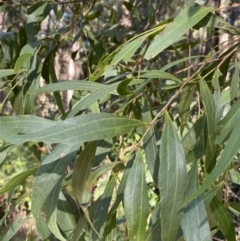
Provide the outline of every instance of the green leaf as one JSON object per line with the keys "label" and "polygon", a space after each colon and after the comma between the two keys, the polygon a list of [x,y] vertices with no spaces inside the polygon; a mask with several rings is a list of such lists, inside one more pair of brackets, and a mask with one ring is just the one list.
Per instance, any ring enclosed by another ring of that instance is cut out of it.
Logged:
{"label": "green leaf", "polygon": [[147,223],[147,219],[149,212],[148,199],[147,188],[145,178],[145,170],[140,150],[136,153],[136,158],[127,178],[126,187],[124,193],[124,208],[127,224],[129,241],[134,241],[132,240],[141,241],[145,241],[145,231]]}
{"label": "green leaf", "polygon": [[230,181],[238,185],[240,185],[240,174],[238,170],[235,169],[237,168],[233,168],[229,170],[229,177]]}
{"label": "green leaf", "polygon": [[183,132],[183,130],[187,122],[189,115],[190,110],[190,106],[192,102],[193,95],[195,91],[195,85],[190,85],[185,88],[184,89],[182,93],[180,98],[179,109],[179,113],[181,121],[180,127],[181,135]]}
{"label": "green leaf", "polygon": [[27,34],[28,42],[32,42],[35,40],[35,36],[38,32],[40,29],[40,23],[46,18],[49,13],[51,9],[51,4],[47,2],[39,2],[28,8],[27,24],[26,22],[25,27],[25,29]]}
{"label": "green leaf", "polygon": [[130,91],[128,88],[129,83],[133,80],[131,79],[126,79],[122,81],[121,82],[118,86],[117,89],[117,91],[120,95],[125,96],[129,95],[133,93],[133,91]]}
{"label": "green leaf", "polygon": [[200,29],[201,27],[205,27],[218,28],[222,30],[223,30],[223,32],[230,34],[236,36],[234,35],[239,35],[239,32],[237,28],[225,21],[222,17],[218,16],[217,15],[212,13],[208,13],[203,19],[194,26],[194,29]]}
{"label": "green leaf", "polygon": [[235,215],[237,211],[237,215],[239,218],[240,214],[240,203],[238,202],[229,202],[228,205],[229,210],[233,211],[232,210],[234,209],[235,211]]}
{"label": "green leaf", "polygon": [[[143,140],[143,147],[145,154],[146,158],[146,162],[148,166],[148,168],[152,176],[155,183],[159,182],[158,181],[158,173],[160,165],[159,155],[159,151],[156,142],[156,137],[155,130],[154,126],[151,126],[145,136]],[[152,117],[149,105],[145,97],[144,101],[143,116],[143,120],[148,123],[149,123],[152,121]]]}
{"label": "green leaf", "polygon": [[239,63],[236,67],[232,77],[230,91],[231,100],[234,100],[235,98],[239,98],[240,94],[240,81],[239,70],[240,72],[239,67]]}
{"label": "green leaf", "polygon": [[114,227],[115,229],[116,223],[113,226],[112,221],[113,216],[116,216],[117,211],[119,204],[123,201],[125,186],[126,188],[126,182],[128,178],[129,173],[133,164],[135,157],[134,153],[133,155],[130,156],[129,161],[128,161],[123,173],[123,176],[117,190],[117,193],[115,201],[111,208],[109,212],[108,218],[104,234],[104,238],[111,232]]}
{"label": "green leaf", "polygon": [[178,78],[173,75],[166,72],[165,72],[158,70],[152,70],[148,71],[143,71],[144,73],[140,75],[139,74],[139,78],[150,78],[165,79],[169,79],[182,84],[182,81]]}
{"label": "green leaf", "polygon": [[203,198],[205,207],[207,208],[210,204],[214,196],[216,196],[219,191],[223,188],[224,184],[224,182],[222,182],[220,183],[206,192],[205,194],[204,192]]}
{"label": "green leaf", "polygon": [[147,230],[147,234],[146,241],[161,241],[161,236],[160,219],[160,203],[158,203],[154,208],[151,218],[149,222],[149,229]]}
{"label": "green leaf", "polygon": [[217,197],[214,197],[211,203],[210,204],[212,215],[217,226],[221,231],[225,237],[228,241],[236,241],[235,230],[231,215],[229,213],[226,207],[219,201]]}
{"label": "green leaf", "polygon": [[72,117],[78,113],[78,112],[87,108],[93,103],[98,100],[102,98],[103,96],[107,95],[117,89],[117,86],[120,84],[118,83],[112,83],[114,84],[106,85],[105,85],[101,88],[97,90],[92,92],[88,95],[84,97],[80,100],[74,104],[71,111],[69,112],[67,118]]}
{"label": "green leaf", "polygon": [[174,66],[183,62],[189,62],[189,60],[197,58],[206,57],[203,55],[198,55],[196,56],[192,56],[186,57],[173,61],[172,61],[168,64],[161,68],[159,71],[165,71],[170,68]]}
{"label": "green leaf", "polygon": [[108,224],[107,228],[105,228],[104,236],[104,240],[107,241],[111,241],[115,239],[117,235],[116,220],[116,211],[112,216],[111,214],[111,218],[108,222]]}
{"label": "green leaf", "polygon": [[[75,156],[78,149],[79,149],[79,145],[58,145],[51,153],[46,156],[41,165],[38,171],[33,184],[32,201],[32,212],[37,224],[38,231],[43,233],[44,236],[47,231],[47,226],[60,240],[64,240],[59,230],[57,223],[57,207],[61,184],[63,179],[65,175],[66,169],[68,165],[72,160]],[[45,218],[43,218],[43,213],[44,215]]]}
{"label": "green leaf", "polygon": [[185,6],[184,8],[174,20],[173,23],[168,24],[163,31],[163,32],[158,35],[153,41],[150,45],[146,52],[144,56],[145,59],[149,60],[157,55],[172,44],[179,40],[184,34],[202,19],[210,12],[211,12],[212,8],[206,7],[202,7],[196,4],[191,3],[191,5],[189,6]]}
{"label": "green leaf", "polygon": [[218,150],[217,146],[214,142],[216,135],[216,129],[217,131],[216,122],[216,107],[214,99],[212,94],[207,84],[203,78],[200,78],[200,92],[202,96],[203,103],[206,110],[207,120],[207,140],[206,149],[205,166],[208,173],[210,173],[215,165],[216,163],[216,159],[218,154]]}
{"label": "green leaf", "polygon": [[[222,119],[223,111],[222,111],[221,94],[220,89],[219,80],[222,75],[222,73],[217,69],[213,75],[212,84],[214,88],[214,92],[213,97],[214,99],[216,112],[215,121],[217,123]],[[217,129],[219,128],[218,126]]]}
{"label": "green leaf", "polygon": [[161,236],[162,240],[170,241],[175,239],[180,226],[180,222],[182,213],[182,208],[185,200],[187,179],[186,164],[184,150],[174,126],[168,114],[165,114],[165,126],[162,134],[160,152],[160,165],[158,177],[158,185],[161,195],[161,229],[162,231]]}
{"label": "green leaf", "polygon": [[133,61],[131,59],[134,54],[142,44],[146,37],[150,35],[148,34],[145,35],[140,37],[135,40],[134,40],[129,43],[128,43],[122,47],[120,51],[115,55],[110,64],[110,66],[114,66],[117,65],[122,59],[125,62],[129,62]]}
{"label": "green leaf", "polygon": [[149,229],[147,233],[147,237],[146,241],[161,241],[161,233],[160,226],[160,222],[161,221],[157,222]]}
{"label": "green leaf", "polygon": [[38,219],[36,219],[36,227],[39,235],[42,240],[46,240],[49,239],[50,235],[50,233],[45,219],[41,216],[40,215]]}
{"label": "green leaf", "polygon": [[240,141],[239,143],[240,137],[240,125],[236,125],[232,132],[224,149],[219,159],[217,164],[212,171],[210,175],[208,175],[202,185],[194,194],[189,197],[187,201],[190,201],[198,196],[202,193],[213,184],[218,177],[225,171],[228,166],[232,161],[234,157],[239,150],[240,146]]}
{"label": "green leaf", "polygon": [[161,25],[154,28],[147,32],[142,34],[135,39],[133,39],[129,42],[126,42],[126,43],[122,45],[120,50],[113,58],[110,64],[110,66],[114,66],[116,65],[122,60],[126,62],[132,61],[131,59],[134,54],[146,39],[149,36],[158,32],[164,28],[164,25]]}
{"label": "green leaf", "polygon": [[92,32],[91,31],[86,29],[87,28],[84,28],[84,32],[86,37],[91,45],[91,46],[93,49],[93,50],[96,54],[97,59],[100,59],[104,54],[106,52],[102,45],[97,40],[94,36]]}
{"label": "green leaf", "polygon": [[94,19],[95,19],[101,15],[101,11],[95,11],[91,13],[86,16],[86,20],[89,21],[93,20]]}
{"label": "green leaf", "polygon": [[24,180],[30,176],[35,174],[39,167],[40,166],[36,166],[26,171],[16,175],[9,180],[8,181],[5,185],[0,188],[0,195],[1,195],[12,190],[12,189],[21,184]]}
{"label": "green leaf", "polygon": [[[146,126],[146,123],[135,119],[131,119],[126,117],[113,114],[103,113],[98,113],[96,114],[88,114],[79,116],[72,118],[67,119],[63,121],[58,122],[53,126],[40,131],[37,131],[33,133],[17,135],[18,134],[12,134],[11,128],[7,130],[10,132],[0,132],[0,136],[4,139],[10,142],[18,144],[23,143],[29,141],[41,141],[47,143],[65,143],[80,144],[86,142],[103,139],[125,134],[131,132],[135,127]],[[18,124],[16,128],[19,128]]]}
{"label": "green leaf", "polygon": [[0,133],[1,136],[1,132],[18,133],[31,133],[44,130],[44,129],[49,128],[55,125],[57,123],[56,122],[43,118],[36,116],[24,115],[26,116],[0,116],[0,124],[1,128]]}
{"label": "green leaf", "polygon": [[42,66],[42,62],[41,58],[37,55],[34,55],[31,59],[29,64],[26,66],[27,70],[26,71],[23,89],[23,98],[24,114],[31,114],[35,113],[36,108],[36,104],[35,97],[30,95],[26,94],[29,90],[36,89],[38,89],[40,85],[41,73]]}
{"label": "green leaf", "polygon": [[[84,228],[85,228],[88,221],[85,215],[83,215],[79,220],[74,233],[71,239],[71,241],[81,240],[80,239],[81,235],[83,232]],[[92,204],[94,205],[91,205],[89,212],[89,220],[90,218],[93,214],[95,211],[97,203],[98,205],[99,200],[99,198],[97,201]]]}
{"label": "green leaf", "polygon": [[[96,207],[94,215],[94,219],[93,224],[96,230],[100,235],[101,236],[103,236],[104,230],[106,224],[108,213],[109,208],[112,197],[115,184],[115,178],[116,177],[112,176],[109,181],[105,188],[104,192],[100,198],[100,199]],[[98,236],[96,233],[97,232],[92,232],[92,240],[97,240]]]}
{"label": "green leaf", "polygon": [[[58,81],[56,76],[55,67],[55,61],[54,63],[55,57],[55,52],[58,46],[56,45],[55,47],[45,59],[43,65],[42,72],[42,76],[45,80],[47,84],[52,83],[57,83]],[[61,98],[60,92],[58,91],[57,91],[53,93],[54,98],[58,106],[58,108],[62,115],[65,117],[65,113],[63,105]]]}
{"label": "green leaf", "polygon": [[216,143],[220,145],[221,144],[226,141],[226,139],[229,135],[238,121],[239,121],[240,117],[240,101],[237,101],[230,110],[224,118],[219,122],[219,126],[222,126],[221,130],[218,132],[221,133],[217,136],[216,140]]}
{"label": "green leaf", "polygon": [[[31,95],[36,95],[44,93],[46,94],[57,91],[62,90],[79,90],[94,91],[99,90],[99,89],[104,87],[104,85],[96,82],[87,81],[83,80],[71,80],[73,81],[68,80],[66,81],[55,83],[49,84],[45,86],[38,89],[32,90],[27,93]],[[116,93],[115,91],[114,93]]]}
{"label": "green leaf", "polygon": [[15,219],[13,223],[10,227],[9,231],[6,234],[2,239],[2,241],[8,241],[12,240],[12,236],[13,238],[14,236],[24,224],[27,220],[27,218],[25,218],[21,220],[20,219],[20,215],[18,215]]}
{"label": "green leaf", "polygon": [[182,139],[182,143],[184,148],[185,154],[188,154],[191,149],[196,146],[197,149],[198,145],[196,144],[200,144],[199,141],[200,140],[201,140],[200,136],[201,136],[203,131],[204,123],[206,119],[205,116],[200,116],[196,122],[193,125],[190,130],[186,133]]}
{"label": "green leaf", "polygon": [[23,55],[19,56],[19,57],[16,62],[14,66],[14,72],[15,74],[19,72],[26,62],[27,63],[32,57],[33,56],[35,55],[31,53],[24,53]]}
{"label": "green leaf", "polygon": [[0,72],[0,78],[1,78],[13,75],[14,73],[14,69],[1,69]]}
{"label": "green leaf", "polygon": [[[185,240],[188,241],[212,241],[212,238],[210,229],[208,221],[207,214],[202,197],[200,195],[199,197],[190,202],[186,208],[185,209],[184,214],[181,221],[181,227],[183,231]],[[188,195],[192,194],[194,192],[198,189],[198,166],[197,162],[195,162],[192,167],[189,173],[188,174],[189,178],[188,179]]]}
{"label": "green leaf", "polygon": [[204,106],[206,110],[208,130],[208,134],[211,141],[214,137],[214,131],[216,128],[216,124],[215,120],[216,114],[215,102],[214,101],[213,96],[207,84],[203,78],[200,78],[200,92],[202,96]]}
{"label": "green leaf", "polygon": [[70,240],[70,237],[72,237],[72,235],[76,227],[76,221],[71,209],[71,208],[67,200],[62,192],[60,192],[58,203],[57,217],[57,221],[59,226],[67,238]]}
{"label": "green leaf", "polygon": [[[97,142],[90,142],[80,154],[78,158],[75,163],[72,176],[72,183],[71,183],[73,191],[73,194],[78,202],[79,205],[82,204],[82,197],[84,193],[84,190],[87,188],[91,189],[91,187],[87,185],[87,181],[89,178],[92,172],[93,161],[95,156],[95,154],[97,147]],[[91,195],[90,198],[91,200]]]}
{"label": "green leaf", "polygon": [[14,145],[9,144],[11,145],[6,145],[0,148],[0,165],[2,165],[4,161],[5,161],[7,156],[8,156],[8,154],[14,146]]}

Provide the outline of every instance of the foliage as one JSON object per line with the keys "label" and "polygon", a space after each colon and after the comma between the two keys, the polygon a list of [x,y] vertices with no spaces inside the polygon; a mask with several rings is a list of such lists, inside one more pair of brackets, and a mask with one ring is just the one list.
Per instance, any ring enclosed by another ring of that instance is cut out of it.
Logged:
{"label": "foliage", "polygon": [[[1,33],[1,55],[0,86],[10,102],[14,114],[0,116],[0,137],[5,141],[1,148],[0,163],[3,163],[11,148],[18,146],[26,148],[32,153],[37,161],[31,168],[12,177],[0,188],[0,195],[8,192],[12,193],[34,174],[34,179],[31,189],[31,214],[24,220],[16,219],[13,225],[16,232],[27,220],[35,220],[38,234],[41,240],[48,240],[53,236],[60,240],[124,240],[117,234],[125,227],[127,231],[126,240],[148,241],[161,240],[165,241],[186,240],[212,240],[213,235],[219,231],[228,241],[236,241],[234,225],[230,213],[239,215],[239,203],[231,203],[223,193],[230,180],[239,184],[239,175],[235,167],[239,165],[238,154],[240,143],[239,111],[240,107],[238,48],[240,31],[215,14],[213,8],[190,1],[186,3],[177,16],[158,23],[152,13],[156,10],[154,5],[149,6],[148,24],[151,28],[137,32],[128,32],[120,25],[116,24],[117,12],[113,6],[107,20],[102,17],[101,10],[106,7],[94,1],[89,7],[75,3],[66,4],[53,2],[40,1],[26,6],[26,20],[16,33],[10,30]],[[79,42],[82,49],[72,53],[72,58],[76,61],[82,61],[85,79],[59,82],[55,71],[55,59],[58,49],[69,43]],[[52,120],[36,116],[35,96],[52,92],[58,111]],[[222,34],[229,34],[228,41],[212,49],[206,54],[200,51],[199,45],[203,45],[209,41],[209,35],[201,40],[197,36],[202,32],[210,33],[217,30]],[[64,13],[70,7],[72,12],[71,20],[44,36],[39,33],[42,22],[53,13],[54,17],[49,23],[64,21]],[[123,3],[133,18],[132,21],[141,21],[140,9],[130,1]],[[61,91],[74,90],[74,96],[66,109],[62,98]],[[98,20],[106,23],[106,28],[97,33]],[[9,241],[15,233],[11,230],[3,239]],[[41,77],[46,81],[45,87],[40,87]],[[169,64],[160,58],[168,56]],[[80,53],[81,60],[75,57]],[[20,200],[25,198],[21,196],[16,196]]]}

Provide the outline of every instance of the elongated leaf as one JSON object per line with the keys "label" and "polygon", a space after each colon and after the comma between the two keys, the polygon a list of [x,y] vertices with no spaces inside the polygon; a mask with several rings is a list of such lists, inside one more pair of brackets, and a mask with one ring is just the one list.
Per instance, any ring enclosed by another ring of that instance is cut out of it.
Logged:
{"label": "elongated leaf", "polygon": [[200,92],[202,96],[204,106],[206,110],[206,113],[208,121],[208,134],[210,139],[212,140],[214,136],[215,124],[216,110],[214,101],[213,96],[207,84],[203,78],[201,78],[200,81]]}
{"label": "elongated leaf", "polygon": [[217,130],[216,123],[216,107],[214,99],[212,94],[207,84],[203,78],[200,78],[200,92],[202,96],[204,106],[206,110],[207,120],[207,142],[206,149],[205,166],[208,173],[210,173],[215,165],[218,152],[218,148],[214,142],[216,135],[216,128]]}
{"label": "elongated leaf", "polygon": [[32,42],[35,40],[35,36],[38,32],[40,28],[40,23],[46,18],[49,13],[51,9],[51,7],[50,3],[46,2],[39,2],[28,8],[27,24],[26,22],[25,28],[27,34],[28,42]]}
{"label": "elongated leaf", "polygon": [[184,7],[184,8],[174,20],[173,22],[166,26],[162,33],[157,36],[153,41],[147,50],[144,56],[144,58],[148,60],[155,57],[156,56],[161,52],[172,44],[177,41],[191,28],[207,15],[213,9],[206,7],[202,7],[196,4],[192,3],[190,6],[190,4]]}
{"label": "elongated leaf", "polygon": [[239,171],[234,168],[233,168],[229,170],[229,177],[230,181],[238,185],[240,185],[240,175]]}
{"label": "elongated leaf", "polygon": [[225,21],[222,17],[218,16],[217,15],[212,13],[208,13],[201,21],[194,26],[195,29],[200,29],[201,27],[205,27],[218,28],[222,30],[226,33],[235,35],[239,35],[239,32],[237,28]]}
{"label": "elongated leaf", "polygon": [[240,214],[240,203],[238,202],[230,202],[228,203],[229,207],[230,207],[235,210]]}
{"label": "elongated leaf", "polygon": [[190,85],[186,87],[182,93],[180,98],[179,109],[179,113],[181,120],[180,128],[181,132],[182,135],[183,131],[183,130],[185,126],[188,119],[190,110],[190,106],[192,102],[193,95],[195,90],[195,85]]}
{"label": "elongated leaf", "polygon": [[[88,211],[88,207],[91,203],[91,201],[93,189],[97,185],[97,181],[102,175],[106,174],[106,172],[110,170],[117,165],[119,165],[119,163],[118,162],[114,162],[112,163],[106,164],[99,167],[91,173],[91,174],[88,178],[85,184],[85,187],[84,192],[82,196],[82,202],[80,206],[84,214],[85,218],[77,225],[79,229],[82,229],[84,226],[86,221],[87,222],[88,222],[93,230],[97,235],[99,238],[100,236],[100,235],[98,231],[95,228],[91,220],[91,215],[92,217],[94,212],[95,212],[92,206],[90,207],[90,211]],[[76,234],[74,234],[74,237],[78,237],[79,236],[81,232],[79,231],[78,230]],[[99,198],[97,203],[101,201],[100,200]],[[99,205],[95,203],[94,205]],[[74,199],[75,199],[74,195],[73,198]]]}
{"label": "elongated leaf", "polygon": [[198,143],[201,135],[203,131],[204,124],[205,118],[205,116],[201,116],[186,134],[183,138],[182,141],[182,143],[184,147],[185,153],[188,154],[191,149]]}
{"label": "elongated leaf", "polygon": [[96,114],[89,114],[67,119],[63,121],[57,123],[50,128],[46,128],[43,130],[28,134],[20,134],[22,135],[13,134],[10,128],[7,130],[10,132],[0,132],[0,136],[4,139],[10,142],[18,144],[23,143],[29,141],[41,141],[47,143],[70,143],[74,144],[103,139],[124,134],[125,134],[133,130],[135,127],[146,126],[147,124],[141,121],[113,114],[103,113]]}
{"label": "elongated leaf", "polygon": [[[43,177],[44,174],[40,174],[44,169],[40,170],[41,171],[37,174],[41,176],[39,177],[38,175],[38,179],[34,181],[35,187],[34,185],[35,188],[45,179],[45,181],[48,185],[48,189],[50,192],[47,197],[43,205],[43,208],[44,212],[48,225],[49,230],[59,239],[64,241],[64,238],[59,230],[57,212],[58,199],[60,191],[61,183],[65,175],[65,172],[68,164],[71,162],[75,155],[77,150],[77,145],[73,146],[67,145],[61,149],[62,153],[61,152],[62,158],[58,159],[58,163],[56,162],[52,162],[47,168],[48,170],[45,169],[45,173],[45,178],[44,179]],[[40,198],[39,202],[41,202],[40,200],[44,201],[44,194],[42,194],[42,198]],[[50,169],[52,170],[50,175],[46,173]],[[56,149],[60,148],[61,146],[60,144]],[[39,179],[42,177],[41,182]],[[52,183],[47,183],[49,181]]]}
{"label": "elongated leaf", "polygon": [[149,71],[143,71],[143,74],[139,75],[139,78],[150,78],[165,79],[169,79],[174,81],[178,83],[182,83],[182,81],[178,78],[173,75],[166,72],[165,72],[158,70],[151,70]]}
{"label": "elongated leaf", "polygon": [[195,56],[191,56],[179,59],[175,61],[173,61],[161,68],[159,71],[165,71],[170,68],[174,66],[183,62],[186,62],[192,59],[197,58],[206,57],[203,55],[199,55]]}
{"label": "elongated leaf", "polygon": [[160,190],[161,196],[161,214],[160,212],[161,220],[161,236],[162,240],[167,241],[175,240],[178,230],[179,230],[183,204],[185,200],[186,192],[187,177],[186,168],[186,162],[183,148],[177,133],[173,124],[168,114],[165,114],[165,126],[162,134],[160,152],[160,166],[158,178],[158,186]]}
{"label": "elongated leaf", "polygon": [[[55,46],[55,47],[45,59],[43,65],[42,71],[42,75],[45,80],[48,84],[51,83],[58,83],[55,70],[55,62],[54,64],[55,54],[57,46]],[[62,115],[65,117],[65,113],[63,105],[61,98],[60,92],[59,91],[55,91],[53,94],[53,95],[58,106],[58,108]]]}
{"label": "elongated leaf", "polygon": [[110,151],[113,145],[112,140],[113,139],[108,139],[106,140],[102,140],[98,142],[98,146],[96,152],[96,154],[94,158],[94,162],[93,166],[97,166],[103,161]]}
{"label": "elongated leaf", "polygon": [[160,203],[158,203],[155,207],[152,213],[152,215],[149,224],[150,226],[148,230],[147,231],[147,236],[146,241],[161,241],[161,236],[160,219]]}
{"label": "elongated leaf", "polygon": [[239,97],[240,95],[240,81],[239,70],[240,72],[239,67],[239,65],[237,65],[235,69],[234,73],[232,77],[230,92],[231,100],[232,100]]}
{"label": "elongated leaf", "polygon": [[102,98],[103,96],[107,95],[117,89],[117,87],[119,83],[112,83],[114,84],[107,85],[93,92],[92,92],[88,95],[83,98],[74,105],[72,109],[68,115],[68,119],[70,117],[72,117],[78,113],[78,112],[87,108],[93,103],[98,100]]}
{"label": "elongated leaf", "polygon": [[[87,181],[89,178],[91,174],[92,170],[93,162],[97,146],[97,142],[90,142],[86,147],[80,154],[77,160],[76,161],[73,171],[72,177],[72,181],[71,186],[72,184],[73,193],[77,200],[79,204],[82,204],[82,198],[85,188],[91,188],[86,186],[87,185]],[[91,195],[90,198],[91,200]]]}
{"label": "elongated leaf", "polygon": [[19,57],[16,62],[14,68],[14,73],[18,73],[24,65],[26,63],[30,60],[33,55],[32,53],[24,53],[23,55],[19,56]]}
{"label": "elongated leaf", "polygon": [[[47,221],[48,223],[48,227],[49,229],[54,235],[58,240],[65,241],[65,238],[61,232],[58,225],[57,220],[58,216],[57,218],[57,210],[55,207],[54,210],[51,206],[49,209],[51,208],[52,209],[51,211],[51,215],[49,219],[49,216]],[[59,191],[57,186],[56,188],[54,188],[53,192],[59,194]],[[57,196],[56,194],[54,198],[58,197]],[[58,200],[58,199],[54,202],[56,203]],[[56,204],[54,204],[52,205],[56,206]],[[48,203],[48,199],[47,197],[47,201]],[[51,203],[46,204],[48,205]],[[52,199],[52,194],[51,197]]]}
{"label": "elongated leaf", "polygon": [[14,221],[14,222],[11,226],[9,230],[6,234],[2,239],[2,241],[8,241],[12,240],[12,237],[15,236],[15,235],[27,220],[27,218],[25,218],[21,220],[20,219],[20,215],[18,215]]}
{"label": "elongated leaf", "polygon": [[134,241],[132,240],[141,241],[145,241],[145,231],[147,223],[147,219],[149,211],[148,202],[147,188],[145,180],[145,172],[144,165],[142,161],[141,151],[137,151],[136,158],[134,164],[130,171],[127,179],[126,186],[124,193],[124,209],[127,222],[128,233],[129,241]]}
{"label": "elongated leaf", "polygon": [[[78,222],[77,226],[73,235],[71,239],[71,241],[73,241],[80,240],[81,235],[82,235],[84,228],[85,228],[88,221],[86,217],[86,216],[83,215]],[[89,216],[92,217],[94,212],[95,212],[96,207],[99,201],[99,198],[97,201],[92,204],[94,205],[91,205],[89,212]]]}
{"label": "elongated leaf", "polygon": [[[181,227],[183,231],[185,240],[188,241],[212,241],[212,238],[210,229],[208,221],[207,214],[202,197],[200,195],[199,197],[192,201],[188,205],[185,209],[184,214],[181,221]],[[192,194],[193,193],[197,190],[198,186],[198,167],[197,162],[195,162],[192,167],[192,168],[189,173],[188,186],[188,195]]]}
{"label": "elongated leaf", "polygon": [[0,148],[0,165],[2,165],[2,164],[5,160],[8,155],[8,154],[14,146],[15,145],[13,145],[9,144],[11,145],[6,145]]}
{"label": "elongated leaf", "polygon": [[[158,181],[158,172],[160,165],[159,155],[159,151],[156,142],[155,130],[154,126],[151,126],[148,131],[144,138],[143,143],[143,148],[145,153],[147,165],[155,183],[159,182]],[[144,110],[143,116],[143,120],[148,123],[150,123],[152,120],[151,112],[147,101],[145,98],[144,103],[144,107],[143,112]]]}
{"label": "elongated leaf", "polygon": [[210,204],[214,196],[216,196],[216,195],[219,191],[219,190],[223,188],[224,184],[224,182],[222,182],[220,183],[216,186],[212,188],[205,193],[204,192],[203,198],[205,207],[207,208]]}
{"label": "elongated leaf", "polygon": [[117,64],[122,60],[126,62],[129,62],[134,54],[146,39],[149,36],[159,31],[164,28],[164,24],[163,26],[159,26],[153,29],[148,32],[143,34],[139,37],[137,39],[133,40],[130,42],[125,44],[120,50],[114,57],[110,64],[112,66]]}
{"label": "elongated leaf", "polygon": [[225,171],[228,166],[232,161],[234,157],[238,152],[240,148],[240,125],[236,125],[231,134],[225,147],[223,152],[220,157],[217,164],[214,168],[210,175],[208,176],[207,177],[205,181],[202,185],[194,194],[189,197],[187,201],[190,201],[198,196],[202,193],[213,184],[216,179]]}
{"label": "elongated leaf", "polygon": [[105,54],[105,50],[101,44],[99,42],[94,36],[92,32],[86,28],[84,28],[84,32],[86,37],[90,43],[92,48],[93,48],[94,52],[96,53],[97,59],[99,59]]}
{"label": "elongated leaf", "polygon": [[239,121],[240,117],[240,101],[238,101],[230,110],[227,114],[219,123],[220,126],[222,126],[222,128],[219,135],[217,136],[216,141],[217,144],[222,144],[225,140],[226,142],[226,137],[230,134],[237,122]]}
{"label": "elongated leaf", "polygon": [[227,209],[218,199],[219,198],[214,197],[211,203],[210,202],[210,206],[212,213],[213,217],[217,226],[221,231],[224,235],[227,240],[230,241],[236,241],[235,230],[231,215],[229,213]]}
{"label": "elongated leaf", "polygon": [[217,124],[222,118],[223,113],[222,109],[221,96],[220,90],[219,79],[222,75],[222,73],[217,69],[213,75],[212,84],[214,88],[214,92],[213,97],[214,99],[216,112],[215,121]]}
{"label": "elongated leaf", "polygon": [[58,204],[57,216],[57,220],[58,224],[65,235],[69,240],[73,233],[76,227],[76,221],[74,216],[71,210],[71,208],[62,192],[60,192]]}
{"label": "elongated leaf", "polygon": [[66,81],[55,83],[49,84],[41,88],[29,91],[28,94],[32,95],[36,95],[40,94],[45,93],[45,94],[60,90],[79,90],[94,91],[99,90],[99,89],[104,87],[104,85],[96,82],[87,81],[83,80],[71,80],[73,81],[68,80]]}
{"label": "elongated leaf", "polygon": [[[58,238],[63,240],[62,236],[57,225],[57,206],[61,183],[65,175],[66,168],[69,163],[75,155],[80,145],[58,145],[44,160],[41,165],[33,183],[32,206],[32,212],[34,217],[36,221],[37,227],[39,232],[46,233],[47,228],[49,224],[49,228]],[[44,213],[45,218],[41,215]]]}
{"label": "elongated leaf", "polygon": [[26,115],[24,116],[1,116],[0,119],[0,124],[1,128],[0,133],[3,131],[13,133],[30,133],[40,131],[47,128],[51,127],[57,123],[53,121],[35,116]]}
{"label": "elongated leaf", "polygon": [[114,215],[111,215],[111,219],[109,220],[107,228],[105,228],[104,236],[104,240],[107,241],[111,241],[115,239],[116,239],[117,235],[116,220],[116,213],[112,214]]}
{"label": "elongated leaf", "polygon": [[111,208],[109,213],[107,222],[106,227],[104,233],[104,239],[109,234],[116,225],[116,222],[114,226],[112,223],[112,219],[114,215],[116,218],[117,209],[119,205],[123,200],[125,187],[126,187],[126,182],[128,178],[129,173],[133,164],[135,157],[135,155],[131,155],[127,164],[124,170],[123,176],[120,183],[117,191],[117,195],[114,203]]}
{"label": "elongated leaf", "polygon": [[30,169],[26,171],[16,175],[9,180],[4,186],[0,188],[0,195],[1,195],[12,190],[12,189],[21,184],[24,180],[30,176],[35,174],[39,167],[40,166],[36,166],[36,167]]}
{"label": "elongated leaf", "polygon": [[[106,224],[108,213],[109,206],[112,198],[115,183],[115,179],[113,175],[109,181],[96,207],[96,210],[94,214],[93,213],[94,219],[93,224],[95,228],[100,235],[101,236],[103,236],[104,230]],[[98,236],[96,233],[97,232],[92,232],[92,240],[97,240]]]}
{"label": "elongated leaf", "polygon": [[37,218],[36,221],[36,227],[39,235],[42,240],[45,240],[49,238],[50,236],[50,232],[47,225],[46,221],[43,216],[39,216],[38,220]]}
{"label": "elongated leaf", "polygon": [[6,77],[14,74],[14,69],[1,69],[0,72],[0,78]]}

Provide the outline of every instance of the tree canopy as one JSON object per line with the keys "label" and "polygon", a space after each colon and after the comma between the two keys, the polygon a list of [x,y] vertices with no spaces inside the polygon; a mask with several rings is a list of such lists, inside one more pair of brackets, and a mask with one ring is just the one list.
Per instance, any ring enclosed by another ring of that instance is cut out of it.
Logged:
{"label": "tree canopy", "polygon": [[[0,134],[0,165],[6,171],[6,163],[10,163],[17,169],[9,176],[4,174],[0,183],[0,195],[6,195],[6,208],[1,219],[2,224],[10,215],[12,207],[19,207],[20,213],[11,224],[8,232],[2,236],[2,241],[10,240],[25,224],[29,223],[26,240],[77,240],[182,241],[210,241],[214,238],[236,241],[234,217],[240,215],[239,200],[232,187],[240,184],[239,167],[240,132],[239,117],[240,104],[239,51],[239,31],[237,19],[239,3],[213,5],[214,1],[182,1],[169,3],[165,1],[58,1],[0,1],[2,28],[0,32],[0,77],[1,99]],[[27,157],[23,169],[18,168],[15,158],[16,153]],[[24,219],[21,213],[27,202],[28,208]]]}

